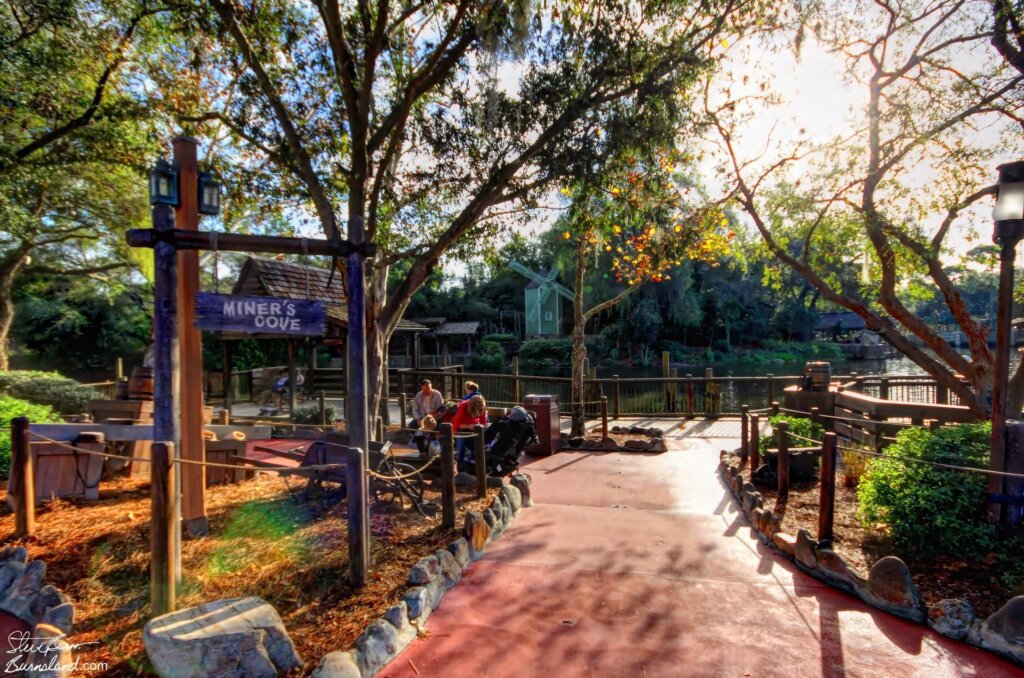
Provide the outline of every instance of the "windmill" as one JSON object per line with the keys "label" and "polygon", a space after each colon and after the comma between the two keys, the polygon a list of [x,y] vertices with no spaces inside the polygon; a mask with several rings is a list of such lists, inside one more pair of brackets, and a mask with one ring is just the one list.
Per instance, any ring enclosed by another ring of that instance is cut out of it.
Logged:
{"label": "windmill", "polygon": [[526,315],[525,334],[554,335],[560,334],[561,322],[560,297],[573,302],[575,292],[555,281],[561,270],[557,266],[545,273],[538,273],[515,261],[510,261],[510,267],[531,281],[524,290]]}

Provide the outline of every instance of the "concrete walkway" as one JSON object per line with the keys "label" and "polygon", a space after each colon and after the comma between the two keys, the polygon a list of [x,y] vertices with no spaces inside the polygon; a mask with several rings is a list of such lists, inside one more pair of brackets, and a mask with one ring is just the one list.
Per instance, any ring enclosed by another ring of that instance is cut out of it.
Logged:
{"label": "concrete walkway", "polygon": [[502,538],[490,545],[484,558],[468,569],[461,584],[447,594],[427,624],[429,636],[418,640],[378,675],[395,677],[660,676],[883,676],[888,677],[1007,676],[1024,674],[1010,663],[874,609],[804,574],[756,540],[715,474],[719,448],[737,445],[736,439],[669,438],[671,451],[660,455],[612,453],[566,452],[530,463],[525,470],[533,476],[534,507],[523,510]]}

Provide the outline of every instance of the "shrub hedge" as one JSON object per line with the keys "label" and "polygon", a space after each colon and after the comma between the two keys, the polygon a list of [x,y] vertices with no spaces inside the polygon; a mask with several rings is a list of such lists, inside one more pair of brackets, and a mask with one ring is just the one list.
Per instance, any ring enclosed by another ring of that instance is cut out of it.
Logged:
{"label": "shrub hedge", "polygon": [[[61,421],[59,415],[46,405],[40,405],[6,395],[0,395],[0,425],[6,430],[10,425],[11,419],[24,416],[37,423],[49,423]],[[11,436],[7,430],[0,434],[0,476],[6,478],[9,474],[11,455]]]}
{"label": "shrub hedge", "polygon": [[54,372],[46,372],[19,370],[17,371],[0,371],[0,394],[8,395],[42,405],[46,405],[63,414],[77,414],[85,411],[89,401],[100,397],[98,392],[75,381]]}
{"label": "shrub hedge", "polygon": [[[864,524],[883,523],[889,527],[894,547],[900,555],[914,559],[942,554],[957,554],[963,557],[973,557],[988,552],[995,544],[997,529],[986,520],[987,475],[943,468],[891,458],[875,458],[870,460],[858,487],[859,515]],[[983,468],[988,467],[991,426],[986,422],[932,430],[912,428],[900,432],[895,443],[885,451],[892,456],[953,465]]]}

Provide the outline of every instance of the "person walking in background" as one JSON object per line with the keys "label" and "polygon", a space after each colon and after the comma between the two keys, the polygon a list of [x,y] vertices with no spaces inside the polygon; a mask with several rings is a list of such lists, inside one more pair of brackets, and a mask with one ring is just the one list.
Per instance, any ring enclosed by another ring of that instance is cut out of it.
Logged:
{"label": "person walking in background", "polygon": [[[480,394],[474,394],[468,399],[463,400],[459,405],[452,423],[453,432],[457,436],[473,432],[473,427],[477,424],[487,426],[487,412],[485,400]],[[467,462],[471,461],[473,447],[471,438],[465,437],[456,437],[456,462],[458,471],[467,471]]]}

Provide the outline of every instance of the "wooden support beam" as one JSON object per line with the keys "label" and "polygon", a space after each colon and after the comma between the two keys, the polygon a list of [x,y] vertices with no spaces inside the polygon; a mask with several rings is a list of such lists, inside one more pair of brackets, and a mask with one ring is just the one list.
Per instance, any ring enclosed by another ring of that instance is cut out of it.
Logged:
{"label": "wooden support beam", "polygon": [[746,464],[747,459],[749,455],[749,446],[750,442],[749,433],[749,406],[745,404],[741,406],[741,467]]}
{"label": "wooden support beam", "polygon": [[233,347],[231,341],[222,341],[222,348],[223,372],[223,382],[224,396],[223,407],[228,416],[228,421],[224,423],[230,423],[230,418],[233,401],[233,396],[234,386],[232,382],[232,369]]}
{"label": "wooden support beam", "polygon": [[750,422],[750,437],[749,454],[752,474],[760,465],[760,454],[759,450],[760,442],[760,427],[759,414],[751,415]]}
{"label": "wooden support beam", "polygon": [[[179,361],[178,386],[180,409],[180,440],[176,451],[184,459],[197,462],[205,461],[205,449],[202,436],[203,420],[203,374],[201,334],[195,323],[195,298],[200,289],[198,251],[178,251],[178,284],[177,288]],[[196,232],[199,225],[198,198],[198,174],[197,141],[189,137],[180,136],[174,139],[174,158],[178,166],[179,188],[179,203],[175,210],[174,224],[177,229]],[[193,537],[207,534],[205,466],[189,463],[179,469],[182,519],[184,526]]]}
{"label": "wooden support beam", "polygon": [[602,424],[602,438],[608,438],[608,417],[607,396],[601,394],[600,399],[600,412]]}

